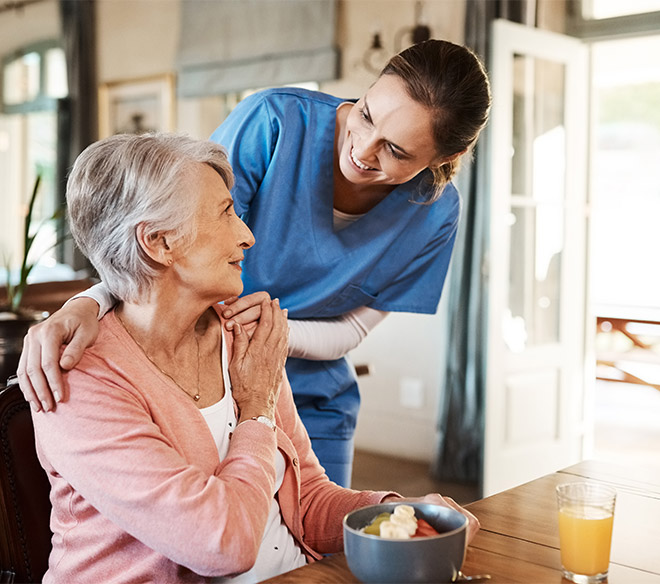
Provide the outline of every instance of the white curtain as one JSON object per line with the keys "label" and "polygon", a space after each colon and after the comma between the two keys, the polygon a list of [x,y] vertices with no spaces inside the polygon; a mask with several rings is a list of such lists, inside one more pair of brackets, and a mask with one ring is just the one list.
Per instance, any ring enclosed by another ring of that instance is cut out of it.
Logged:
{"label": "white curtain", "polygon": [[336,0],[182,0],[181,38],[178,56],[178,92],[181,97],[200,97],[269,86],[274,86],[304,81],[323,81],[336,78],[338,71],[338,52],[335,46]]}

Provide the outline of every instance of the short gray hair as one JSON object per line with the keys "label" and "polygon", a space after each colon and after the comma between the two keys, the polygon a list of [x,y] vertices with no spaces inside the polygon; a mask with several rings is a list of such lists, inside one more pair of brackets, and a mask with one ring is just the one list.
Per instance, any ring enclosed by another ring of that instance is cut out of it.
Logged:
{"label": "short gray hair", "polygon": [[181,134],[150,133],[140,135],[122,134],[103,139],[89,146],[77,158],[67,182],[67,201],[71,232],[77,244],[96,269],[111,293],[120,300],[136,302],[150,292],[155,277],[164,268],[151,260],[140,247],[136,235],[136,228],[141,222],[146,225],[147,235],[158,232],[167,234],[169,243],[177,242],[185,246],[195,238],[193,218],[197,208],[199,194],[190,189],[188,177],[198,163],[207,164],[219,174],[229,190],[233,185],[233,174],[224,149],[220,145],[204,140],[197,140]]}

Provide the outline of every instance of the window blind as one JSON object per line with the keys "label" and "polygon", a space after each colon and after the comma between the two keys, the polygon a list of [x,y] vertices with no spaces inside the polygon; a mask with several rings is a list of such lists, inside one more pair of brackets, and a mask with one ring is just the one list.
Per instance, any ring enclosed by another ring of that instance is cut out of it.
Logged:
{"label": "window blind", "polygon": [[200,97],[304,81],[322,81],[336,78],[338,70],[338,52],[335,46],[336,0],[182,0],[182,25],[177,63],[178,69],[178,92],[180,97]]}

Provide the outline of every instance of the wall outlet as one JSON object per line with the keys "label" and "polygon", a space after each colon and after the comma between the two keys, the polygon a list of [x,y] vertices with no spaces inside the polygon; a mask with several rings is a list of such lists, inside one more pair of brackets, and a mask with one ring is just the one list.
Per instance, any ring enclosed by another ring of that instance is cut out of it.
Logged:
{"label": "wall outlet", "polygon": [[400,379],[399,393],[400,403],[403,407],[413,409],[421,409],[424,405],[424,385],[422,379],[410,377],[404,377]]}

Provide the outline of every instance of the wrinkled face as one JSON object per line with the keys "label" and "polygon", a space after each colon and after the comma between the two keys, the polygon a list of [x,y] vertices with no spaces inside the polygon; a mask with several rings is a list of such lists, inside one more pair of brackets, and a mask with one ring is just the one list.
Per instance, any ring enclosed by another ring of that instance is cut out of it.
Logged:
{"label": "wrinkled face", "polygon": [[220,175],[207,164],[199,164],[190,176],[190,188],[199,192],[199,202],[194,220],[196,225],[196,237],[179,255],[174,265],[182,285],[192,288],[203,298],[208,298],[212,301],[218,301],[241,293],[243,288],[240,263],[244,256],[244,251],[254,244],[254,238],[249,228],[235,213],[231,195]]}
{"label": "wrinkled face", "polygon": [[363,185],[369,184],[398,185],[406,182],[431,165],[439,163],[432,134],[432,120],[430,111],[409,96],[402,81],[396,75],[383,75],[352,108],[348,115],[339,157],[339,164],[342,175],[351,183]]}

